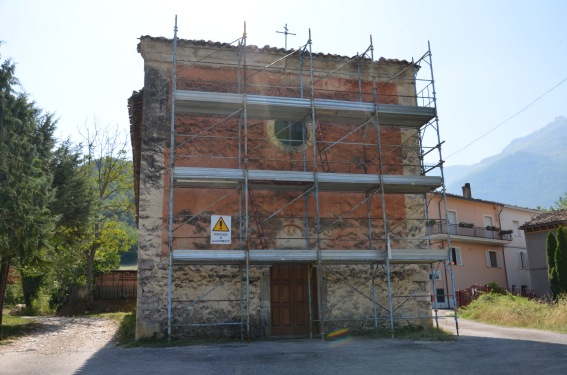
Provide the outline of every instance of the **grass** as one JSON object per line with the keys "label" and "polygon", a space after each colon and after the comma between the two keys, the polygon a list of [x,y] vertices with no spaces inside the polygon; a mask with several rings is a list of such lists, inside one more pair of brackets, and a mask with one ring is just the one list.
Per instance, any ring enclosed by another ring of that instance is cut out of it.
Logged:
{"label": "grass", "polygon": [[136,316],[135,312],[113,312],[109,313],[93,314],[90,316],[113,320],[117,322],[119,326],[117,333],[116,341],[117,345],[122,346],[133,346],[132,343],[135,343],[135,334]]}
{"label": "grass", "polygon": [[27,335],[39,326],[39,324],[36,320],[9,315],[7,313],[3,313],[2,319],[2,325],[0,328],[0,345],[17,338],[23,336]]}
{"label": "grass", "polygon": [[468,306],[460,310],[460,315],[464,318],[502,326],[528,328],[532,328],[552,331],[562,333],[567,333],[567,297],[564,297],[555,303],[547,303],[508,294],[487,293],[482,295]]}

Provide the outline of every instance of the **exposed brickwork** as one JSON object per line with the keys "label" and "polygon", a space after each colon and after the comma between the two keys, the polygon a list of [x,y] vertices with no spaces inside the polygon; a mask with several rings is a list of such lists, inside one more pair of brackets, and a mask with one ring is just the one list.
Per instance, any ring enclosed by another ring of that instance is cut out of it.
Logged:
{"label": "exposed brickwork", "polygon": [[[169,143],[171,40],[143,37],[139,46],[145,65],[142,125],[133,135],[134,149],[140,162],[138,203],[139,207],[139,272],[137,338],[165,334],[167,330]],[[312,151],[314,138],[323,146],[331,173],[419,174],[419,145],[415,131],[381,125],[379,138],[375,124],[347,124],[323,120],[317,124],[322,136],[314,134],[312,123],[305,146],[295,149],[283,146],[273,135],[273,124],[268,120],[249,119],[247,126],[248,168],[262,170],[323,171],[323,163]],[[238,266],[197,266],[175,265],[173,275],[173,329],[178,334],[236,336],[241,333],[241,326],[197,328],[182,325],[193,322],[238,322],[241,316],[240,272]],[[240,208],[243,202],[238,190],[192,189],[176,188],[174,196],[174,249],[239,249]],[[320,245],[322,249],[386,249],[381,198],[376,194],[367,202],[364,193],[320,192],[319,197],[320,226],[322,230]],[[249,249],[262,249],[257,222],[261,221],[268,248],[317,248],[316,202],[313,194],[300,198],[301,191],[254,191],[257,215],[250,209]],[[229,119],[207,116],[176,115],[176,166],[223,168],[242,168],[243,129],[239,127],[238,117]],[[321,298],[326,319],[339,319],[328,326],[353,327],[372,326],[371,265],[360,266],[332,266],[323,271]],[[234,47],[230,47],[198,64],[186,64],[209,55],[218,45],[210,43],[184,41],[179,44],[178,89],[234,93],[245,90],[238,83],[239,71]],[[258,68],[281,58],[284,51],[248,48],[247,93],[291,97],[310,96],[308,69],[301,70],[297,58],[285,59],[265,70]],[[348,61],[345,57],[317,54],[314,60],[316,98],[373,101],[370,61],[362,60],[361,94],[358,80],[352,78],[358,67],[353,63],[332,75],[326,74]],[[385,196],[391,239],[397,247],[412,246],[405,238],[423,233],[423,225],[409,219],[423,218],[423,198],[398,194]],[[377,77],[390,77],[399,73],[395,80],[378,80],[378,102],[388,104],[416,105],[410,63],[391,60],[379,60]],[[250,335],[255,336],[270,336],[270,266],[252,266],[250,273]],[[427,294],[427,272],[418,266],[393,267],[393,289],[398,295]],[[210,245],[210,216],[214,214],[231,215],[233,235],[231,245]],[[425,315],[430,307],[427,298],[407,302],[397,315]],[[385,272],[380,268],[376,273],[378,304],[388,308]],[[382,146],[381,171],[377,143],[378,137]],[[370,242],[368,223],[369,215],[372,221]],[[208,302],[191,302],[204,296]]]}

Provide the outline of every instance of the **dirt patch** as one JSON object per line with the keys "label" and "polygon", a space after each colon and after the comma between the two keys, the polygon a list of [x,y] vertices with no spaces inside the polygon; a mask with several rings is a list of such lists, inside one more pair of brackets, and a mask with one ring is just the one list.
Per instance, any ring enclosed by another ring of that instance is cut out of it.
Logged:
{"label": "dirt patch", "polygon": [[113,342],[116,333],[118,328],[118,323],[112,320],[92,317],[32,317],[40,323],[39,327],[31,334],[0,346],[0,354],[24,352],[33,352],[39,354],[51,354],[73,352],[95,351]]}

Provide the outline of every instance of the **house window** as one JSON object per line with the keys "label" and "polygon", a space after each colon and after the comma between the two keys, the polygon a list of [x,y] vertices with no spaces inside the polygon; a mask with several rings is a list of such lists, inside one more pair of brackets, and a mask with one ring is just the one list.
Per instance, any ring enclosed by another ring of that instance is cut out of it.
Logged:
{"label": "house window", "polygon": [[455,211],[447,211],[446,216],[447,214],[446,218],[448,229],[448,233],[452,235],[456,235],[458,234],[457,221],[457,215]]}
{"label": "house window", "polygon": [[514,234],[516,237],[520,237],[520,231],[519,227],[520,225],[518,221],[513,221],[513,226]]}
{"label": "house window", "polygon": [[457,247],[452,247],[451,250],[451,261],[453,265],[462,265],[461,249]]}
{"label": "house window", "polygon": [[282,145],[292,147],[297,147],[301,146],[306,143],[309,137],[308,131],[307,127],[305,123],[301,121],[296,121],[276,120],[274,124],[274,133],[275,137]]}
{"label": "house window", "polygon": [[442,280],[442,278],[441,271],[437,270],[438,271],[432,271],[429,276],[430,278],[430,280]]}
{"label": "house window", "polygon": [[488,251],[485,251],[486,263],[487,267],[492,268],[501,268],[501,257],[499,253],[495,251],[490,250],[486,250]]}
{"label": "house window", "polygon": [[445,293],[443,288],[437,288],[436,291],[436,302],[439,303],[444,303],[445,301]]}
{"label": "house window", "polygon": [[525,252],[519,252],[518,255],[518,268],[521,269],[528,269],[528,262],[527,253]]}

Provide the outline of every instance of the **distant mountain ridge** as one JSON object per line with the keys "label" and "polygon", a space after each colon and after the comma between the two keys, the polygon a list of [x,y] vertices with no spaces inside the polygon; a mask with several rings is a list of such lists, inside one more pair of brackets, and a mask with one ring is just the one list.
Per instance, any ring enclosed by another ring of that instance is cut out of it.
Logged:
{"label": "distant mountain ridge", "polygon": [[471,183],[472,193],[474,198],[482,199],[531,208],[539,206],[547,208],[554,204],[567,190],[567,117],[557,117],[554,121],[525,137],[514,139],[500,154],[484,159],[480,163],[470,166],[449,166],[444,169],[447,189],[449,193],[458,194],[462,193],[461,187],[467,182]]}

